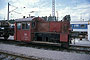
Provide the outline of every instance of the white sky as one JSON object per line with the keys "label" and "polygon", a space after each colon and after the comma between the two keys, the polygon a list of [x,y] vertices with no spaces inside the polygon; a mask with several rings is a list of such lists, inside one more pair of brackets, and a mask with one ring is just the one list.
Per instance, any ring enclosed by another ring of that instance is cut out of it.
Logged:
{"label": "white sky", "polygon": [[[28,17],[30,15],[28,14],[35,16],[50,16],[51,13],[52,15],[52,0],[0,0],[0,20],[5,19],[3,18],[7,19],[7,6],[8,2],[12,5],[17,7],[19,8],[13,11],[15,11],[19,13],[20,13],[22,14],[18,14],[14,12],[10,12],[10,19],[14,19],[21,18],[24,16]],[[85,20],[89,20],[90,18],[90,1],[88,0],[67,0],[69,1],[65,0],[61,1],[63,0],[56,0],[56,5],[55,3],[56,7],[56,11],[58,11],[59,19],[60,20],[66,15],[70,14],[72,22],[73,21],[80,21],[81,19],[81,18]],[[10,11],[11,11],[16,8],[11,6],[10,7]],[[33,13],[29,13],[32,11],[36,11]],[[25,7],[27,8],[22,8]]]}

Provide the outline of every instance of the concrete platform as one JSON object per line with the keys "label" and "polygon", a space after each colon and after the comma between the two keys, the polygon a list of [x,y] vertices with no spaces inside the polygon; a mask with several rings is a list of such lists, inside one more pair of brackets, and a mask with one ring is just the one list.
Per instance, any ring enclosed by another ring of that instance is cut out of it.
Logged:
{"label": "concrete platform", "polygon": [[27,47],[22,47],[13,45],[5,44],[0,44],[0,50],[5,50],[3,51],[11,52],[24,55],[29,56],[33,56],[39,58],[44,58],[44,60],[90,60],[90,55],[84,54],[74,53],[68,52],[54,51],[49,50],[39,49]]}
{"label": "concrete platform", "polygon": [[72,45],[77,45],[82,46],[86,46],[90,47],[90,41],[86,39],[82,39],[82,40],[75,38],[77,39],[73,39],[72,42],[71,46]]}

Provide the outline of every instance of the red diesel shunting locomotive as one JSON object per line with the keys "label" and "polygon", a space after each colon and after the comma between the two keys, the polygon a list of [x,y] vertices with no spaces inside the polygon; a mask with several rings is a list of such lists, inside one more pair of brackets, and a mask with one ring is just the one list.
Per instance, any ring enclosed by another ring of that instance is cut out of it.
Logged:
{"label": "red diesel shunting locomotive", "polygon": [[67,16],[71,17],[69,16],[71,15],[66,15],[63,19],[62,21],[46,21],[39,17],[31,18],[29,18],[17,19],[15,23],[15,30],[14,39],[18,41],[22,41],[29,42],[34,41],[45,42],[60,43],[61,43],[62,46],[67,47],[69,46],[69,35],[70,23],[70,19],[71,18],[67,18]]}

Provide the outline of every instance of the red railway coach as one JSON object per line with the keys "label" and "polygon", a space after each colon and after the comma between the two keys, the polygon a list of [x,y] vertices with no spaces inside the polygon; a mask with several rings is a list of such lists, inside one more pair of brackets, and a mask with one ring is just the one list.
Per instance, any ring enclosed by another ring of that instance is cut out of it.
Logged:
{"label": "red railway coach", "polygon": [[44,42],[57,43],[61,43],[61,45],[66,47],[69,46],[69,36],[70,22],[66,19],[65,19],[62,21],[46,21],[39,17],[34,17],[36,18],[29,18],[17,19],[15,23],[15,32],[14,36],[15,40],[20,41],[30,42],[34,41],[39,42]]}

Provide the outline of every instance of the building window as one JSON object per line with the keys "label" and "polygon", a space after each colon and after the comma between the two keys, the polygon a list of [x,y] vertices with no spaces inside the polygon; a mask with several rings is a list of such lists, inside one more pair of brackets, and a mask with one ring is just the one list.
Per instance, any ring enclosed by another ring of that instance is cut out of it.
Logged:
{"label": "building window", "polygon": [[20,30],[21,28],[21,23],[17,23],[17,29]]}
{"label": "building window", "polygon": [[76,24],[75,23],[74,28],[79,28],[79,26],[80,25]]}
{"label": "building window", "polygon": [[30,23],[24,22],[26,23],[22,23],[22,29],[26,30],[30,29]]}
{"label": "building window", "polygon": [[85,24],[81,24],[80,27],[82,28],[86,28],[86,25]]}

